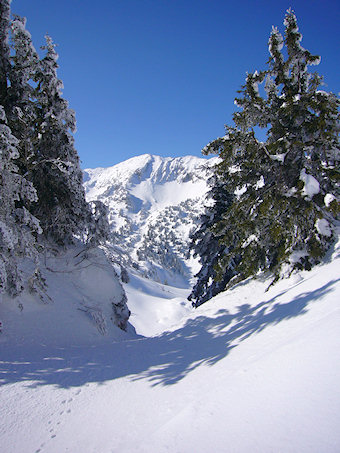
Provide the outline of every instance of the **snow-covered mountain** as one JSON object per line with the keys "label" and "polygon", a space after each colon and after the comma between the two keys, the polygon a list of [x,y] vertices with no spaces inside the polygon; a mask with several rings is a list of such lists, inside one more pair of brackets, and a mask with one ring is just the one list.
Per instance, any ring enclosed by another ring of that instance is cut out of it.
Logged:
{"label": "snow-covered mountain", "polygon": [[85,188],[88,200],[100,199],[109,209],[109,219],[112,231],[111,241],[113,258],[125,267],[134,269],[137,273],[163,283],[170,283],[180,287],[186,286],[191,276],[196,263],[188,258],[188,241],[190,232],[197,222],[206,202],[207,180],[212,173],[211,168],[217,162],[217,158],[205,159],[192,156],[169,158],[145,154],[107,168],[86,169],[84,173]]}

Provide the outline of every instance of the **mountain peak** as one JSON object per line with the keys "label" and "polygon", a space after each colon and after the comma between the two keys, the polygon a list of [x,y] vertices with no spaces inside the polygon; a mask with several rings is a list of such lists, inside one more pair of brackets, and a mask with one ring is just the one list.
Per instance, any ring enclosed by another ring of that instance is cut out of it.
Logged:
{"label": "mountain peak", "polygon": [[181,286],[180,279],[188,280],[191,276],[190,266],[187,261],[189,235],[204,208],[206,194],[208,187],[206,182],[211,173],[211,167],[217,162],[217,158],[208,159],[192,156],[174,157],[164,157],[148,154],[144,154],[131,158],[112,167],[86,170],[87,178],[85,185],[88,200],[98,199],[108,206],[112,235],[113,248],[118,248],[116,258],[127,266],[158,281],[170,281]]}

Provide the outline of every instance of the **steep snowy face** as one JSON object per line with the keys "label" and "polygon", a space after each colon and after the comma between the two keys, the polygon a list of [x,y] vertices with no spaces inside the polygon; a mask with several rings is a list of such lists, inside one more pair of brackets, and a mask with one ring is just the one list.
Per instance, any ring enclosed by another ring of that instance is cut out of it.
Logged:
{"label": "steep snowy face", "polygon": [[218,158],[206,159],[191,156],[168,158],[144,154],[108,168],[87,169],[84,173],[84,183],[88,201],[98,199],[109,207],[109,219],[112,231],[110,250],[114,259],[125,267],[131,268],[143,275],[165,283],[170,283],[180,286],[185,286],[192,275],[192,260],[187,259],[189,233],[195,225],[206,204],[207,180],[212,173],[212,168]]}

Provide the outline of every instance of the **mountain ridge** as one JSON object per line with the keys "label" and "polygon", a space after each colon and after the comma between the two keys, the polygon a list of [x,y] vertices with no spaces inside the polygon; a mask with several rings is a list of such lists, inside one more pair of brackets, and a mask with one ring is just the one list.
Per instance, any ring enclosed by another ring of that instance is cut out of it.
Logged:
{"label": "mountain ridge", "polygon": [[207,181],[212,174],[212,168],[219,158],[206,159],[193,156],[173,157],[164,157],[148,154],[142,154],[110,167],[83,170],[85,174],[84,183],[88,201],[98,199],[108,206],[111,229],[110,242],[110,252],[113,260],[141,275],[163,283],[170,282],[181,287],[188,286],[193,274],[197,269],[197,262],[187,257],[190,232],[197,224],[206,203]]}

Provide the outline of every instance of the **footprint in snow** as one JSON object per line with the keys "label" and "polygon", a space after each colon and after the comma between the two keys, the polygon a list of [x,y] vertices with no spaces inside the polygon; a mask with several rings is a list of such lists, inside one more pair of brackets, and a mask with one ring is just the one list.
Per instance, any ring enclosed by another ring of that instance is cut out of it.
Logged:
{"label": "footprint in snow", "polygon": [[42,448],[43,448],[45,444],[43,443],[39,446],[41,447],[34,452],[36,453],[40,453]]}

